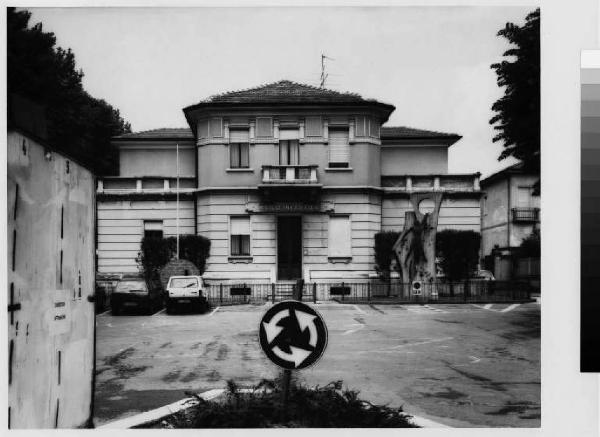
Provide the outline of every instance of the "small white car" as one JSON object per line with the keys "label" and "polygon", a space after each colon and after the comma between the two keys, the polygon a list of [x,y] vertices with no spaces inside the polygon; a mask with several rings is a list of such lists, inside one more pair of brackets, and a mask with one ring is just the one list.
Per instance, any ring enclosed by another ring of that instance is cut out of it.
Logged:
{"label": "small white car", "polygon": [[166,291],[166,309],[167,313],[171,314],[177,306],[193,309],[202,312],[207,311],[209,306],[205,296],[203,294],[204,284],[200,276],[171,276],[169,280]]}

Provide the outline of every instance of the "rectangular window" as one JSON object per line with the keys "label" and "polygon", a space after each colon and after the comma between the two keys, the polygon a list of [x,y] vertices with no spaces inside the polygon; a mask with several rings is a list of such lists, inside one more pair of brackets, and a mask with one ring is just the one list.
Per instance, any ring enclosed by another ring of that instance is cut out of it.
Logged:
{"label": "rectangular window", "polygon": [[368,125],[369,131],[368,136],[376,138],[380,137],[379,136],[379,125],[377,121],[375,119],[369,118],[368,121]]}
{"label": "rectangular window", "polygon": [[246,216],[247,217],[230,217],[230,250],[232,256],[250,256],[250,218]]}
{"label": "rectangular window", "polygon": [[299,144],[298,140],[285,140],[279,142],[279,165],[299,165]]}
{"label": "rectangular window", "polygon": [[249,168],[249,134],[247,129],[239,129],[231,130],[229,139],[230,145],[229,144],[230,152],[230,168]]}
{"label": "rectangular window", "polygon": [[363,116],[360,116],[355,118],[355,136],[358,137],[362,137],[366,136],[367,126],[367,118]]}
{"label": "rectangular window", "polygon": [[329,167],[345,168],[349,167],[349,137],[347,128],[340,129],[338,128],[331,128],[329,131]]}
{"label": "rectangular window", "polygon": [[202,139],[204,139],[208,138],[209,125],[209,121],[207,120],[200,120],[198,124],[198,137]]}
{"label": "rectangular window", "polygon": [[532,188],[530,187],[524,186],[520,186],[518,187],[517,198],[517,207],[531,207],[532,205],[531,200],[531,196]]}
{"label": "rectangular window", "polygon": [[321,117],[307,117],[305,121],[305,135],[308,137],[317,137],[322,136],[322,124]]}
{"label": "rectangular window", "polygon": [[268,117],[256,117],[256,137],[273,137],[273,127],[272,118]]}
{"label": "rectangular window", "polygon": [[349,216],[332,216],[329,218],[328,239],[328,253],[329,257],[351,257],[351,224]]}
{"label": "rectangular window", "polygon": [[163,238],[163,222],[155,220],[144,220],[144,237],[147,238],[159,238],[157,239]]}
{"label": "rectangular window", "polygon": [[222,118],[214,118],[210,119],[210,136],[214,138],[217,137],[223,137],[223,131]]}

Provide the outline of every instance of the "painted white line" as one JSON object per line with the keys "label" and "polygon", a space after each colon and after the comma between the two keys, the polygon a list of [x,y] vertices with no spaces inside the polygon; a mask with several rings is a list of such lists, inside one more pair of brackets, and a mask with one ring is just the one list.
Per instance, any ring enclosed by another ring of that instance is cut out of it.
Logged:
{"label": "painted white line", "polygon": [[492,304],[487,304],[482,307],[487,310],[488,310],[492,308]]}
{"label": "painted white line", "polygon": [[209,315],[208,317],[212,316],[213,315],[218,311],[220,307],[216,307]]}
{"label": "painted white line", "polygon": [[110,308],[109,310],[107,310],[101,313],[97,314],[97,316],[102,316],[107,314],[112,311],[111,310]]}
{"label": "painted white line", "polygon": [[166,309],[162,309],[152,315],[153,316],[155,316],[163,313],[167,310]]}
{"label": "painted white line", "polygon": [[364,329],[365,325],[363,324],[358,324],[359,327],[358,328],[349,330],[341,334],[344,335],[348,335],[354,333],[363,329]]}
{"label": "painted white line", "polygon": [[414,424],[422,428],[450,428],[450,427],[441,423],[432,420],[417,416],[406,414],[407,419]]}
{"label": "painted white line", "polygon": [[472,364],[480,362],[482,360],[479,358],[474,356],[470,356],[468,357],[472,360],[471,363]]}
{"label": "painted white line", "polygon": [[520,306],[520,304],[511,304],[511,305],[506,308],[505,308],[499,312],[508,312],[515,309],[516,308]]}
{"label": "painted white line", "polygon": [[366,314],[366,312],[356,305],[353,305],[354,309],[358,312],[362,314]]}
{"label": "painted white line", "polygon": [[443,337],[445,338],[433,339],[429,340],[420,342],[404,344],[392,347],[389,349],[396,349],[413,346],[417,346],[427,344],[446,341],[454,339],[454,337]]}

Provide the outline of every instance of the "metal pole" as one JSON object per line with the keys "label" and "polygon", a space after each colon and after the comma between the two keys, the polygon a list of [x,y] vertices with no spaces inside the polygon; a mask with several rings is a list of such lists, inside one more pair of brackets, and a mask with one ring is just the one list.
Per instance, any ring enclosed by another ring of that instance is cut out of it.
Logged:
{"label": "metal pole", "polygon": [[176,247],[177,245],[176,252],[176,259],[179,259],[179,147],[177,142],[176,147],[176,166],[177,170],[176,185]]}

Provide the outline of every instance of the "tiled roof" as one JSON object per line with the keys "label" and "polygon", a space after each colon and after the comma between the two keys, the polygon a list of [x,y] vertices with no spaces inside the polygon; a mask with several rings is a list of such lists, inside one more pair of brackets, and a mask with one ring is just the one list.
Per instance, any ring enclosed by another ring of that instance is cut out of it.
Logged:
{"label": "tiled roof", "polygon": [[381,139],[457,139],[461,137],[457,134],[453,133],[446,133],[413,128],[401,126],[381,126]]}
{"label": "tiled roof", "polygon": [[256,103],[275,104],[304,103],[311,104],[318,103],[341,104],[376,104],[388,106],[391,111],[395,108],[391,105],[385,104],[372,99],[366,99],[356,93],[340,92],[332,90],[294,82],[287,80],[283,80],[276,82],[256,87],[237,91],[233,91],[215,95],[185,109],[191,109],[197,106],[221,104],[258,104]]}
{"label": "tiled roof", "polygon": [[160,128],[156,129],[138,132],[124,134],[113,138],[115,139],[193,139],[193,134],[190,128]]}

